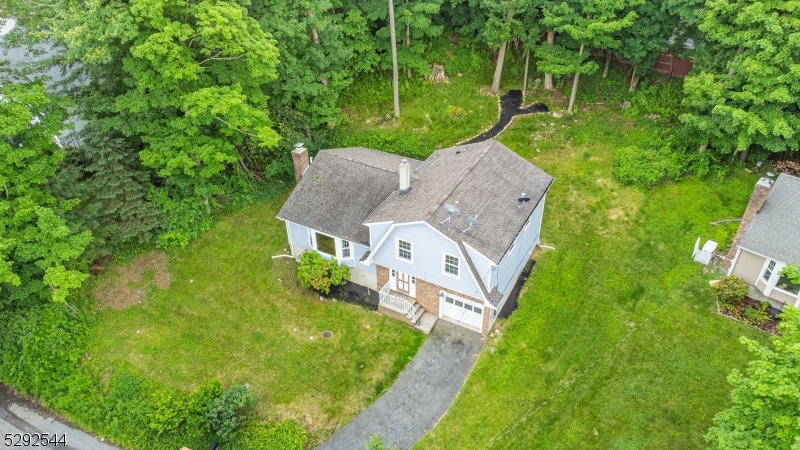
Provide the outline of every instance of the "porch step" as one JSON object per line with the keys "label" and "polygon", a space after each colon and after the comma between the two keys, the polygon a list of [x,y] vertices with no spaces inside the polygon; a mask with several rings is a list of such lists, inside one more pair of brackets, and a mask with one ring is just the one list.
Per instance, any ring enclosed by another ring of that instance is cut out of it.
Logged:
{"label": "porch step", "polygon": [[429,334],[434,326],[438,319],[435,315],[427,312],[424,312],[419,319],[420,325],[414,327],[426,334]]}
{"label": "porch step", "polygon": [[427,312],[423,308],[418,305],[417,305],[412,317],[410,320],[412,324],[416,324],[417,320]]}
{"label": "porch step", "polygon": [[414,302],[411,307],[410,311],[406,314],[410,321],[418,311],[418,310],[422,309],[420,304],[416,302]]}

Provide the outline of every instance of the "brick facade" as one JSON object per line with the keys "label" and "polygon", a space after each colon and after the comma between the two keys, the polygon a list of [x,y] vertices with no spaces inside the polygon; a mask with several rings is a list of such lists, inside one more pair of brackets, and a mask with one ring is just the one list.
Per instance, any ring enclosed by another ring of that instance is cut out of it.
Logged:
{"label": "brick facade", "polygon": [[[434,284],[417,278],[416,281],[416,302],[429,313],[439,317],[439,304],[440,300],[439,296],[440,290],[479,304],[485,304],[482,300]],[[390,269],[377,264],[377,271],[378,289],[382,288],[389,280]],[[484,307],[482,333],[485,337],[488,333],[489,329],[489,316],[490,312],[489,308]]]}

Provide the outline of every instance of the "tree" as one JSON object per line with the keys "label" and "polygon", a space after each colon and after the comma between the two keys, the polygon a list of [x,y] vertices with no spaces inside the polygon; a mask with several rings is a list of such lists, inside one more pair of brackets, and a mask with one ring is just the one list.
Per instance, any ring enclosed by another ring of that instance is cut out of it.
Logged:
{"label": "tree", "polygon": [[757,359],[750,362],[744,374],[734,369],[727,378],[732,387],[731,398],[733,405],[715,415],[714,424],[705,437],[711,448],[722,449],[783,449],[796,448],[800,439],[800,422],[797,415],[800,410],[800,310],[788,307],[781,315],[781,322],[778,326],[780,336],[772,338],[772,348],[743,337],[739,339]]}
{"label": "tree", "polygon": [[491,88],[491,92],[495,94],[499,92],[501,79],[505,56],[506,48],[509,40],[519,37],[521,33],[521,29],[519,21],[513,21],[515,14],[519,14],[525,11],[527,4],[526,0],[493,0],[483,3],[488,12],[486,24],[483,33],[484,38],[491,48],[498,48],[498,53],[496,66]]}
{"label": "tree", "polygon": [[[661,1],[646,1],[646,2],[627,8],[625,12],[635,11],[636,17],[632,25],[621,30],[618,35],[619,45],[617,53],[624,58],[628,59],[633,66],[633,70],[629,86],[629,91],[635,91],[641,76],[646,73],[654,66],[656,58],[669,44],[671,38],[678,40],[683,38],[674,36],[673,33],[681,21],[681,17],[666,9]],[[610,58],[612,52],[608,51],[607,57]]]}
{"label": "tree", "polygon": [[88,276],[73,266],[91,240],[91,232],[74,233],[63,217],[64,212],[78,204],[77,200],[57,201],[48,188],[48,183],[55,175],[57,169],[64,157],[64,152],[53,140],[60,133],[67,115],[62,98],[49,97],[41,84],[26,85],[7,82],[0,87],[0,137],[0,185],[2,189],[0,196],[0,293],[0,309],[11,304],[31,304],[40,299],[51,299],[55,301],[65,301],[69,294],[80,286]]}
{"label": "tree", "polygon": [[396,10],[396,20],[398,27],[403,27],[405,38],[398,54],[398,64],[405,69],[408,78],[412,77],[412,70],[421,73],[429,72],[428,61],[422,56],[427,46],[425,40],[442,34],[443,25],[434,25],[433,20],[440,12],[442,0],[403,0]]}
{"label": "tree", "polygon": [[82,143],[80,147],[71,151],[70,163],[61,169],[58,176],[51,184],[58,198],[80,198],[82,202],[65,215],[69,220],[81,228],[92,231],[93,240],[84,255],[90,260],[109,254],[116,245],[126,242],[142,243],[150,240],[162,221],[161,210],[147,198],[150,187],[149,173],[139,170],[139,161],[137,149],[124,137],[99,130],[96,125],[90,124],[82,132]]}
{"label": "tree", "polygon": [[572,0],[559,3],[550,8],[545,8],[543,23],[557,32],[567,34],[579,45],[578,58],[573,60],[574,76],[568,109],[568,113],[572,114],[577,92],[580,74],[589,74],[594,72],[599,68],[595,62],[585,62],[586,58],[583,53],[586,47],[610,50],[617,47],[618,42],[614,40],[614,34],[624,28],[631,25],[636,16],[635,11],[630,11],[622,17],[617,16],[627,7],[640,4],[645,0]]}
{"label": "tree", "polygon": [[395,118],[400,116],[399,102],[399,89],[397,52],[396,37],[396,30],[395,25],[393,0],[388,0],[388,10],[391,46],[392,62],[393,90],[394,113]]}
{"label": "tree", "polygon": [[692,137],[698,146],[708,146],[721,155],[740,153],[744,161],[751,146],[767,152],[797,151],[800,146],[800,73],[797,69],[797,62],[800,58],[800,46],[793,43],[796,38],[796,24],[800,17],[800,9],[795,1],[760,1],[750,0],[734,2],[727,0],[713,0],[706,3],[699,28],[708,38],[708,46],[727,63],[726,67],[721,66],[719,58],[703,60],[685,80],[683,104],[687,111],[679,117],[687,135]]}

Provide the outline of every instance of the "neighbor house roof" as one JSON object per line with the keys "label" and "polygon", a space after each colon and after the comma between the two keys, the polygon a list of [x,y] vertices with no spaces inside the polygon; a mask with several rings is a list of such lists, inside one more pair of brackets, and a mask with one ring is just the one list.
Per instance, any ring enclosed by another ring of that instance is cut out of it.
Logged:
{"label": "neighbor house roof", "polygon": [[762,207],[753,220],[747,227],[739,243],[740,247],[762,255],[782,262],[800,264],[800,178],[785,174],[780,174],[774,183]]}
{"label": "neighbor house roof", "polygon": [[[306,171],[296,187],[277,215],[278,218],[300,224],[331,235],[349,240],[366,246],[370,245],[369,229],[363,223],[398,186],[398,170],[402,157],[361,147],[321,150]],[[420,165],[420,161],[408,159],[412,170]]]}
{"label": "neighbor house roof", "polygon": [[[398,223],[424,221],[457,242],[464,242],[497,264],[505,254],[552,183],[553,178],[497,141],[489,140],[484,142],[456,146],[436,151],[414,170],[409,194],[399,195],[396,190],[368,219],[367,223],[391,221]],[[448,217],[448,212],[442,207],[446,202],[459,208],[462,213],[453,217],[451,226],[440,223]],[[481,225],[463,233],[469,226],[466,216],[475,217]],[[518,200],[523,193],[532,200],[522,205]]]}

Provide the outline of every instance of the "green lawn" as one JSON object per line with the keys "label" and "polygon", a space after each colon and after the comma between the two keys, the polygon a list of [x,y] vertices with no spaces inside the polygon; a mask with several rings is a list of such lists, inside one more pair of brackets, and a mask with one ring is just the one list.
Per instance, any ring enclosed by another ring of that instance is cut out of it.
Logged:
{"label": "green lawn", "polygon": [[[538,261],[520,299],[520,307],[508,321],[500,321],[456,402],[437,426],[414,448],[423,449],[483,448],[515,424],[520,423],[490,448],[596,448],[600,449],[699,448],[715,413],[727,405],[729,388],[724,379],[732,368],[742,368],[750,357],[737,338],[742,335],[765,341],[766,335],[716,315],[707,282],[713,275],[698,274],[702,267],[691,260],[692,247],[698,235],[728,244],[738,225],[710,226],[709,221],[741,215],[757,176],[742,173],[722,180],[701,180],[691,177],[646,191],[621,186],[611,178],[614,150],[642,139],[646,133],[612,110],[597,110],[559,119],[546,115],[521,118],[499,140],[557,178],[547,199],[542,235],[543,243],[557,248],[537,255]],[[633,329],[642,326],[609,355],[602,357]],[[535,409],[565,386],[562,392],[533,414]],[[579,374],[599,360],[593,368],[570,384]],[[552,134],[552,140],[541,139],[545,130]],[[672,297],[671,302],[658,312],[659,306]]]}
{"label": "green lawn", "polygon": [[[211,231],[203,235],[187,248],[169,254],[172,283],[168,290],[151,289],[143,303],[121,311],[105,310],[101,312],[92,350],[92,361],[102,369],[114,366],[135,370],[155,380],[177,388],[191,389],[210,379],[219,378],[223,384],[249,383],[262,398],[261,413],[273,418],[294,418],[310,432],[312,442],[323,439],[363,410],[394,378],[416,352],[425,337],[400,321],[348,304],[322,300],[296,283],[295,262],[289,258],[271,259],[287,247],[285,225],[274,217],[287,197],[283,194],[272,200],[248,207],[218,219]],[[328,341],[320,336],[326,330],[332,330],[335,336]]]}

